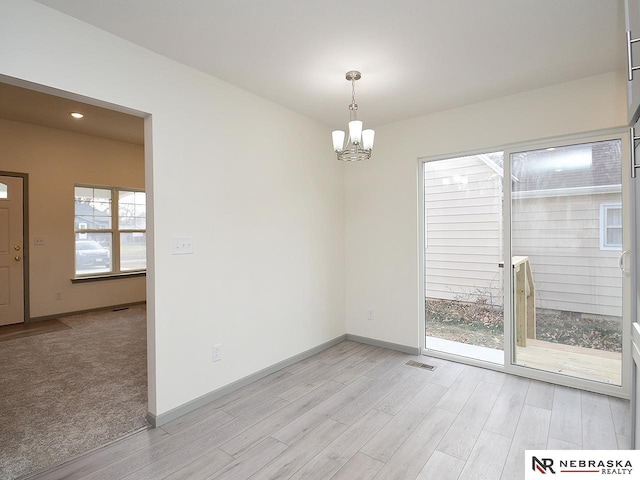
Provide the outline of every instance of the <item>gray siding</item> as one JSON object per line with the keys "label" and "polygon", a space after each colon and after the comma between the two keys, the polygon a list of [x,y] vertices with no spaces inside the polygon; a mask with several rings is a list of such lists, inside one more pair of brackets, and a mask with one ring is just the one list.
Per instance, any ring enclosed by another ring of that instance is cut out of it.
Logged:
{"label": "gray siding", "polygon": [[[427,163],[425,167],[425,276],[427,298],[474,301],[480,297],[492,299],[494,305],[502,305],[502,270],[497,266],[502,260],[501,177],[476,156]],[[513,255],[529,256],[536,287],[536,306],[545,308],[595,314],[621,316],[621,274],[618,266],[619,250],[600,250],[600,204],[620,202],[620,193],[538,197],[516,199],[512,205],[512,233]]]}
{"label": "gray siding", "polygon": [[587,313],[621,316],[622,277],[618,264],[619,250],[600,250],[600,204],[605,203],[620,203],[620,194],[593,194],[589,195],[515,199],[512,208],[512,239],[514,255],[527,255],[530,259],[537,291],[536,302],[539,307]]}
{"label": "gray siding", "polygon": [[426,240],[425,259],[425,273],[427,297],[454,300],[475,301],[480,297],[493,299],[493,305],[502,305],[502,276],[498,264],[501,260],[502,231],[501,210],[501,177],[475,156],[427,163],[425,167],[425,236]]}

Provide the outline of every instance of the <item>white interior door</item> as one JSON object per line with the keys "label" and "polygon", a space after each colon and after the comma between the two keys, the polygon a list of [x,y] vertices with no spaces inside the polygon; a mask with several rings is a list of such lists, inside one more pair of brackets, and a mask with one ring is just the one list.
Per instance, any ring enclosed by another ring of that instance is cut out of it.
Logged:
{"label": "white interior door", "polygon": [[0,325],[6,325],[24,322],[24,282],[23,237],[23,179],[19,177],[0,176]]}

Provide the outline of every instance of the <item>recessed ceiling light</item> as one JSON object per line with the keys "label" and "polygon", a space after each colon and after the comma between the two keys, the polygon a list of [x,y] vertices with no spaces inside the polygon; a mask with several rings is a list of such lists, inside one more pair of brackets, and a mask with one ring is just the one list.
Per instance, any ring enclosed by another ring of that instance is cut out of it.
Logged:
{"label": "recessed ceiling light", "polygon": [[81,113],[77,112],[72,112],[70,115],[74,118],[79,119],[83,118],[85,116]]}

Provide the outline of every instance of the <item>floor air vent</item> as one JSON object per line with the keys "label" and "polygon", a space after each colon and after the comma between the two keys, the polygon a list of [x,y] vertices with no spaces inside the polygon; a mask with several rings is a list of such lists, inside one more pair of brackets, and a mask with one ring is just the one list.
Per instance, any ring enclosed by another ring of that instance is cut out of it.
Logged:
{"label": "floor air vent", "polygon": [[421,368],[427,370],[434,370],[435,366],[411,360],[410,360],[405,364],[407,365],[416,367]]}

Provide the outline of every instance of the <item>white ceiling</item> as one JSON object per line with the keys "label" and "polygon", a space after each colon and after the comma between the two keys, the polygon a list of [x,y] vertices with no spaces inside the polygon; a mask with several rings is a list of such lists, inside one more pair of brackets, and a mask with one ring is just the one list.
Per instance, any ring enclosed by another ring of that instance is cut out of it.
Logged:
{"label": "white ceiling", "polygon": [[624,8],[620,0],[243,0],[37,0],[42,3],[317,120],[331,127],[342,127],[347,120],[351,86],[344,78],[345,71],[359,69],[363,76],[356,86],[356,99],[366,128],[467,104],[624,68]]}

